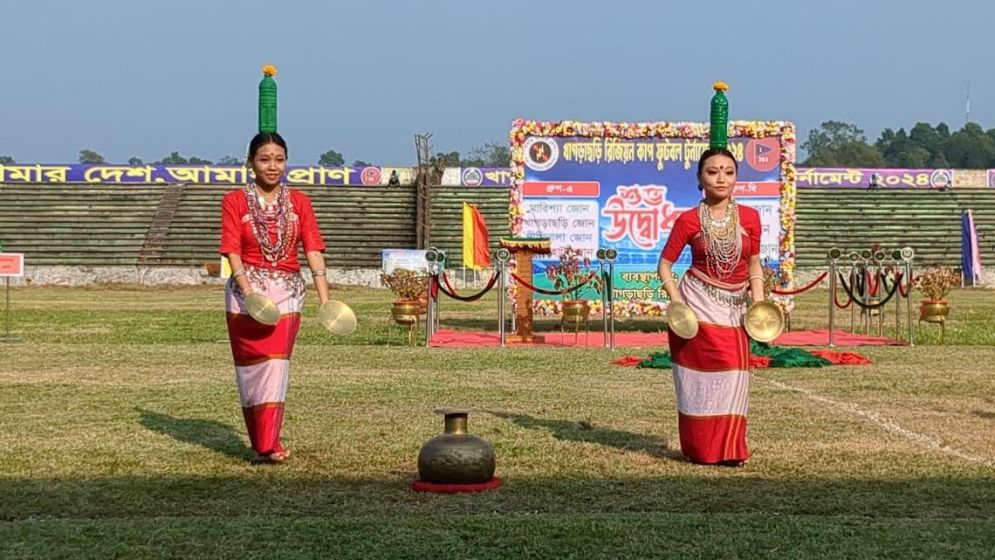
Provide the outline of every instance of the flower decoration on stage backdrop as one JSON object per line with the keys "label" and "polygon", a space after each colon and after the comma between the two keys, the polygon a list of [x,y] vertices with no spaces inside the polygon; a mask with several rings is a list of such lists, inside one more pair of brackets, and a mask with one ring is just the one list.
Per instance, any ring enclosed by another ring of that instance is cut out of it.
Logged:
{"label": "flower decoration on stage backdrop", "polygon": [[[662,316],[668,304],[661,302],[634,300],[615,300],[613,307],[614,315],[616,319],[647,316]],[[537,316],[550,317],[560,315],[562,311],[562,302],[558,299],[534,299],[533,304],[533,311]],[[589,301],[592,316],[602,315],[603,311],[603,305],[600,299]]]}
{"label": "flower decoration on stage backdrop", "polygon": [[575,299],[581,299],[584,294],[592,291],[596,294],[600,294],[605,286],[601,276],[591,269],[591,258],[584,256],[584,251],[567,246],[560,252],[559,262],[548,266],[546,270],[546,276],[552,282],[554,290],[560,291],[562,300]]}

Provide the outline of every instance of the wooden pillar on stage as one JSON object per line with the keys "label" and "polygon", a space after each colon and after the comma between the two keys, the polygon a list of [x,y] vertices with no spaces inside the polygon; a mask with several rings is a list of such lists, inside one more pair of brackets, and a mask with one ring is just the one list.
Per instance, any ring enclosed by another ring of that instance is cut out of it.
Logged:
{"label": "wooden pillar on stage", "polygon": [[[523,340],[530,340],[533,336],[533,324],[532,291],[518,286],[516,290],[515,315],[516,321],[516,335]],[[526,282],[533,285],[532,253],[525,250],[515,252],[516,264],[516,274]]]}
{"label": "wooden pillar on stage", "polygon": [[[533,284],[533,255],[546,255],[551,253],[551,241],[547,238],[502,238],[499,243],[501,247],[507,249],[515,256],[516,268],[516,275],[529,284]],[[533,334],[533,303],[532,291],[516,283],[515,308],[516,334],[508,339],[526,342],[541,342],[543,337]],[[505,293],[499,297],[506,297]]]}

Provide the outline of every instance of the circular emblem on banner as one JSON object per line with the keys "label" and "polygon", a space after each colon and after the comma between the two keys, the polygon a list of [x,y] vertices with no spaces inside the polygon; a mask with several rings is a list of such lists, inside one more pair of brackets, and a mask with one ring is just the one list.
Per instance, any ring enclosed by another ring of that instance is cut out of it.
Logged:
{"label": "circular emblem on banner", "polygon": [[382,176],[381,168],[369,166],[371,167],[365,167],[361,172],[361,181],[364,186],[375,186],[380,184]]}
{"label": "circular emblem on banner", "polygon": [[771,137],[759,139],[752,139],[747,142],[745,153],[745,158],[748,165],[754,169],[761,172],[767,172],[776,168],[780,163],[780,144],[777,138]]}
{"label": "circular emblem on banner", "polygon": [[537,171],[544,171],[549,169],[555,165],[559,156],[559,150],[557,144],[552,138],[540,137],[529,137],[524,144],[525,162],[528,167]]}
{"label": "circular emblem on banner", "polygon": [[461,177],[461,183],[465,186],[480,186],[483,181],[483,174],[479,168],[475,167],[467,167],[462,170]]}
{"label": "circular emblem on banner", "polygon": [[929,181],[931,187],[943,187],[952,186],[953,182],[952,173],[946,169],[936,169],[930,174]]}

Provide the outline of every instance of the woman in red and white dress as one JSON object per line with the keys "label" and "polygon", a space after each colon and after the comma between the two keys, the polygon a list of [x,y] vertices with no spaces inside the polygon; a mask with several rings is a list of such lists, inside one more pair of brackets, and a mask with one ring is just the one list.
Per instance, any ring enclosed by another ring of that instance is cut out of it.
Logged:
{"label": "woman in red and white dress", "polygon": [[[748,292],[754,302],[764,300],[762,265],[759,258],[761,234],[760,216],[755,209],[738,205],[732,196],[736,184],[738,167],[734,156],[726,149],[710,149],[702,154],[698,166],[699,187],[704,197],[697,208],[690,209],[679,216],[661,254],[658,271],[670,301],[683,302],[692,308],[698,318],[699,332],[690,341],[668,332],[678,410],[679,435],[682,453],[694,463],[740,465],[750,457],[746,442],[749,380],[749,340],[743,324]],[[678,286],[671,268],[688,244],[691,248],[692,264]]]}
{"label": "woman in red and white dress", "polygon": [[[221,202],[222,220],[220,252],[231,262],[232,275],[226,289],[227,322],[242,410],[256,462],[282,463],[292,455],[280,441],[289,376],[290,361],[299,327],[305,291],[297,253],[299,244],[303,246],[320,303],[328,302],[328,290],[323,252],[325,247],[309,197],[303,193],[289,189],[282,182],[287,163],[286,142],[277,133],[260,133],[249,143],[248,160],[256,179],[244,188],[228,192]],[[244,297],[252,293],[259,293],[271,299],[280,310],[280,319],[274,327],[258,323],[247,314]]]}

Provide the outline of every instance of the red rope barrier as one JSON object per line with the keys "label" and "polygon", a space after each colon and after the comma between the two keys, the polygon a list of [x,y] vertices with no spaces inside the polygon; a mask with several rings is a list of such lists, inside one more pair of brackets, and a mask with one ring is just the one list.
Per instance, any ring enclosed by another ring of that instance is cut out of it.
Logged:
{"label": "red rope barrier", "polygon": [[868,287],[870,296],[877,297],[880,285],[880,276],[873,276],[869,271],[865,270],[865,283]]}
{"label": "red rope barrier", "polygon": [[520,284],[525,288],[530,290],[534,292],[546,295],[559,295],[560,292],[542,289],[534,286],[523,279],[513,272],[511,275],[514,280]]}
{"label": "red rope barrier", "polygon": [[846,304],[840,304],[838,300],[838,293],[835,291],[833,295],[834,303],[838,309],[847,309],[852,305],[853,301],[852,299],[849,299]]}
{"label": "red rope barrier", "polygon": [[458,294],[445,273],[441,274],[446,287],[440,286],[440,290],[449,297],[460,301],[469,302],[477,301],[493,288],[497,280],[498,276],[497,272],[494,272],[483,290],[475,294],[468,296],[461,296]]}
{"label": "red rope barrier", "polygon": [[[850,307],[853,303],[853,299],[849,298],[846,304],[840,304],[838,300],[838,292],[834,290],[833,293],[833,301],[835,306],[840,309],[846,309]],[[845,280],[841,274],[839,274],[839,280],[844,286],[846,292],[846,287]],[[852,271],[850,276],[851,280],[851,285],[855,277]]]}
{"label": "red rope barrier", "polygon": [[904,286],[903,277],[903,273],[899,273],[896,280],[899,284],[899,295],[903,298],[909,298],[909,290]]}
{"label": "red rope barrier", "polygon": [[898,285],[893,286],[885,298],[877,303],[871,304],[867,304],[857,300],[856,296],[852,293],[851,289],[843,280],[842,275],[840,275],[840,280],[845,291],[846,291],[852,302],[863,309],[879,309],[885,305],[895,294],[897,291]]}
{"label": "red rope barrier", "polygon": [[[523,279],[516,274],[512,273],[511,275],[513,279],[527,289],[545,295],[561,295],[561,291],[545,290],[534,286]],[[578,290],[588,283],[594,278],[595,274],[592,272],[583,280],[576,285],[562,292],[563,293],[571,293]]]}
{"label": "red rope barrier", "polygon": [[787,296],[800,294],[813,288],[821,282],[828,274],[828,272],[823,272],[813,281],[804,287],[794,290],[781,290],[773,289],[771,293],[778,295],[783,295]]}

